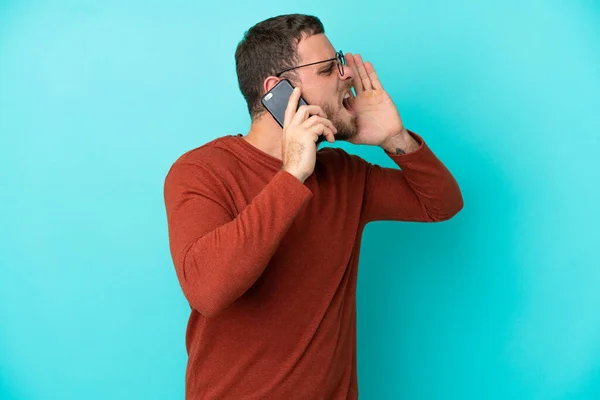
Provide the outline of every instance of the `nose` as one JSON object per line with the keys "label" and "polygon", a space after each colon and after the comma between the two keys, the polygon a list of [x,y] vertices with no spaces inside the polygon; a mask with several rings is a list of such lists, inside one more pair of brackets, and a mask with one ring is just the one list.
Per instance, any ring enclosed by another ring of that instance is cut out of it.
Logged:
{"label": "nose", "polygon": [[[338,75],[339,77],[342,81],[351,80],[354,78],[354,70],[349,66],[347,62],[343,65],[342,66],[344,73],[343,77],[339,70],[338,68]],[[352,57],[352,53],[347,53],[343,56],[346,60],[351,57]]]}

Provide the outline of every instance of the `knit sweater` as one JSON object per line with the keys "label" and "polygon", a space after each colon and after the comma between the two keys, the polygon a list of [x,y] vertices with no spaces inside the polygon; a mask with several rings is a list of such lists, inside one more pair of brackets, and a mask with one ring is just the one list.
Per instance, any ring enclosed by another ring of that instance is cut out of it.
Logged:
{"label": "knit sweater", "polygon": [[408,131],[420,144],[415,152],[397,155],[382,149],[400,168],[384,168],[338,148],[328,147],[318,150],[313,174],[303,183],[282,168],[282,161],[253,146],[239,134],[223,136],[184,154],[172,165],[165,179],[164,190],[170,249],[177,277],[191,310],[186,333],[187,364],[185,384],[186,399],[354,399],[358,398],[356,338],[356,282],[362,232],[367,222],[383,220],[433,222],[449,219],[463,207],[463,200],[456,181],[419,135]]}

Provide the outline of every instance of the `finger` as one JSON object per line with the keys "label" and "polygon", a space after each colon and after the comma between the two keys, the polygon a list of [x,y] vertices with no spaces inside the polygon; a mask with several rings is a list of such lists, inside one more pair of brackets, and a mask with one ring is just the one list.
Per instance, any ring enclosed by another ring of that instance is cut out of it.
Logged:
{"label": "finger", "polygon": [[360,55],[356,54],[358,55],[355,55],[355,60],[360,78],[362,82],[363,86],[365,90],[370,90],[372,89],[372,85],[368,75],[365,68],[363,61]]}
{"label": "finger", "polygon": [[337,133],[337,129],[332,122],[328,119],[317,115],[313,115],[305,121],[302,125],[303,126],[307,129],[316,124],[323,124],[327,126],[335,133]]}
{"label": "finger", "polygon": [[308,105],[306,106],[301,106],[297,111],[293,117],[291,123],[292,124],[298,125],[302,123],[312,115],[318,115],[324,118],[327,118],[327,116],[321,107],[314,105]]}
{"label": "finger", "polygon": [[348,67],[352,69],[353,73],[353,83],[356,93],[357,94],[365,90],[364,89],[364,88],[361,81],[353,55],[351,53],[347,53],[345,57],[346,61]]}
{"label": "finger", "polygon": [[301,94],[301,87],[296,87],[293,91],[289,99],[284,116],[284,129],[291,123],[296,112],[298,108],[298,104]]}
{"label": "finger", "polygon": [[383,90],[383,86],[379,80],[377,75],[372,64],[370,62],[366,62],[368,63],[365,63],[365,68],[374,89],[379,90]]}
{"label": "finger", "polygon": [[327,140],[327,141],[331,143],[335,142],[335,136],[332,130],[327,126],[323,124],[317,124],[311,128],[311,131],[317,135],[317,140],[319,135],[324,135]]}
{"label": "finger", "polygon": [[331,120],[327,119],[325,119],[325,124],[331,129],[334,134],[335,135],[338,131],[337,129]]}
{"label": "finger", "polygon": [[327,139],[330,143],[334,143],[336,139],[335,138],[335,132],[337,131],[333,131],[330,129],[327,130],[327,136],[326,134]]}

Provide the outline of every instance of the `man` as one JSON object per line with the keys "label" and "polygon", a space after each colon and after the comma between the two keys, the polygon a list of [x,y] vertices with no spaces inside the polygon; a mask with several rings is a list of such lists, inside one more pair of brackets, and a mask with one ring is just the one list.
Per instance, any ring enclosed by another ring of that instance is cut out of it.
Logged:
{"label": "man", "polygon": [[[355,288],[362,230],[368,222],[379,220],[418,221],[443,221],[452,217],[464,206],[457,183],[419,135],[406,129],[394,104],[382,86],[372,65],[353,54],[336,53],[317,18],[303,15],[285,15],[263,21],[247,31],[235,54],[240,88],[253,120],[248,135],[224,135],[181,156],[169,170],[164,187],[171,252],[179,281],[192,309],[185,338],[189,357],[186,375],[186,399],[357,399]],[[320,137],[379,147],[402,169],[383,168],[336,148],[317,149]],[[283,130],[261,104],[260,97],[285,77],[297,88],[289,101]],[[310,104],[296,110],[301,95]]]}

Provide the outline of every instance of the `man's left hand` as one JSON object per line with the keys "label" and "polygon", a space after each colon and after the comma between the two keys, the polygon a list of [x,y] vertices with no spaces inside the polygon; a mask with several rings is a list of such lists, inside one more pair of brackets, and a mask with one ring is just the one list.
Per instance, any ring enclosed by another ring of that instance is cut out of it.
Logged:
{"label": "man's left hand", "polygon": [[353,69],[354,75],[353,82],[357,97],[350,101],[351,107],[356,111],[358,130],[356,135],[348,141],[354,144],[360,144],[381,146],[387,141],[407,135],[399,113],[392,99],[383,88],[373,67],[370,62],[364,63],[360,55],[347,53],[345,57],[348,67]]}

